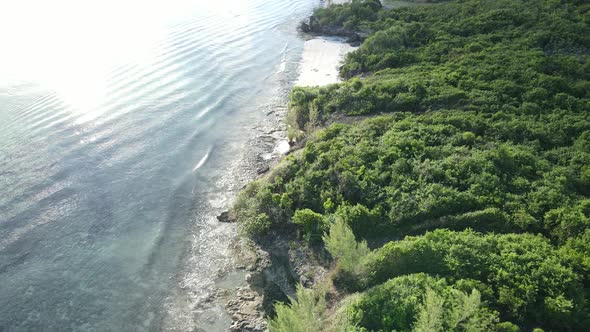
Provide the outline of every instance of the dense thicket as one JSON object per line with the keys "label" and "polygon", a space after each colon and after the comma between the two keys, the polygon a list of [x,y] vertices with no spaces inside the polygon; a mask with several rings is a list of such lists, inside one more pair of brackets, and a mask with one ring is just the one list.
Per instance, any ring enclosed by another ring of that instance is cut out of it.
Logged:
{"label": "dense thicket", "polygon": [[320,7],[314,13],[314,17],[318,19],[318,23],[322,25],[329,25],[351,29],[359,29],[361,24],[365,25],[368,22],[377,20],[380,9],[382,9],[382,3],[378,0],[365,0],[363,1],[354,1],[348,4],[340,4],[332,5],[328,8]]}
{"label": "dense thicket", "polygon": [[490,113],[537,114],[556,109],[590,112],[590,49],[589,4],[576,6],[574,1],[502,1],[461,1],[448,4],[413,7],[379,12],[379,21],[368,23],[376,32],[364,42],[358,51],[351,53],[342,69],[342,75],[349,77],[360,74],[375,73],[361,80],[354,79],[342,84],[317,89],[297,88],[292,92],[289,122],[294,137],[298,130],[306,130],[323,123],[331,113],[339,112],[349,115],[357,115],[400,111],[419,112],[444,109],[458,109]]}
{"label": "dense thicket", "polygon": [[398,242],[391,242],[379,249],[369,261],[365,270],[368,275],[369,285],[382,283],[391,278],[419,272],[445,277],[447,281],[457,284],[466,284],[480,289],[488,306],[502,313],[502,317],[525,326],[536,324],[556,330],[583,330],[588,319],[588,305],[581,279],[588,277],[575,273],[575,268],[546,239],[539,235],[525,234],[507,234],[503,235],[491,234],[484,236],[468,231],[457,233],[446,230],[439,230],[417,237],[410,237]]}
{"label": "dense thicket", "polygon": [[[335,305],[348,313],[347,328],[355,330],[510,331],[538,327],[553,331],[581,331],[589,325],[590,247],[590,3],[570,0],[467,0],[382,11],[364,0],[317,11],[322,23],[372,30],[372,35],[347,58],[341,73],[350,80],[323,88],[294,88],[287,119],[292,139],[307,136],[306,147],[288,157],[266,178],[251,184],[240,196],[234,210],[246,232],[255,237],[275,230],[297,228],[302,239],[317,247],[324,241],[335,259],[334,284],[341,293],[360,291],[357,300]],[[351,125],[337,124],[318,130],[324,124],[346,116],[381,115]],[[376,244],[392,241],[372,251],[355,241],[352,234]],[[469,317],[455,320],[463,305],[471,307]]]}

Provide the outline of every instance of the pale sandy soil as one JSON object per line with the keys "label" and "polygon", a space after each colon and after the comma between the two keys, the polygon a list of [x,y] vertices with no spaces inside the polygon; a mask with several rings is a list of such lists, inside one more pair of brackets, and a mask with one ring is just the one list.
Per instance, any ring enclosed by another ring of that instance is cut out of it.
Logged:
{"label": "pale sandy soil", "polygon": [[345,55],[356,48],[351,46],[341,38],[331,37],[315,37],[315,38],[305,41],[303,53],[299,71],[299,76],[295,84],[298,86],[321,86],[330,84],[340,82],[338,74],[341,65]]}

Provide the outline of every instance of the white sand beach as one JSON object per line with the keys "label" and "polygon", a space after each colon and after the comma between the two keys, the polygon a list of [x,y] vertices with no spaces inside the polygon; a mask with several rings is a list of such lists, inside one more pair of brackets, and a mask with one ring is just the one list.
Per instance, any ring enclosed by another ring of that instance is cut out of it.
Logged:
{"label": "white sand beach", "polygon": [[295,84],[298,86],[321,86],[339,82],[339,68],[342,64],[345,55],[356,48],[349,45],[343,38],[333,37],[316,37],[309,40],[305,41],[303,53],[299,71],[299,76]]}

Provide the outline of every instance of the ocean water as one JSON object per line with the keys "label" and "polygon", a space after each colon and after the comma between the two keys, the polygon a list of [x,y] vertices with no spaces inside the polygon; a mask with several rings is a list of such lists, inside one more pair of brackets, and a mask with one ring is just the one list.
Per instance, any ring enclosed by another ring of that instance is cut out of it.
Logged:
{"label": "ocean water", "polygon": [[228,247],[236,226],[217,223],[214,216],[226,207],[234,192],[253,137],[259,134],[258,124],[265,122],[269,107],[294,79],[303,42],[295,27],[319,2],[312,0],[136,1],[22,1],[5,1],[0,7],[0,236],[0,331],[64,331],[225,330],[230,322],[221,304],[209,301],[219,272],[231,265]]}

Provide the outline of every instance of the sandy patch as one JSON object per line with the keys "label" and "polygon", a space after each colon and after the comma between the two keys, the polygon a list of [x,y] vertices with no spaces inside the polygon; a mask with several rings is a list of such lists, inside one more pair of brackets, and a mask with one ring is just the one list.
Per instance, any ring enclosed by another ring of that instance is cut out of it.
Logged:
{"label": "sandy patch", "polygon": [[305,41],[301,64],[300,65],[299,77],[295,83],[298,86],[320,86],[340,82],[339,70],[345,55],[356,48],[351,46],[341,38],[333,37],[315,37],[315,38]]}

